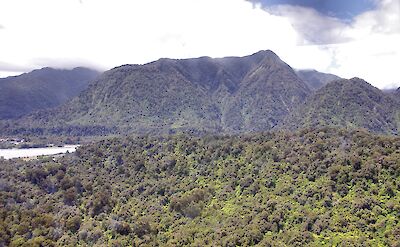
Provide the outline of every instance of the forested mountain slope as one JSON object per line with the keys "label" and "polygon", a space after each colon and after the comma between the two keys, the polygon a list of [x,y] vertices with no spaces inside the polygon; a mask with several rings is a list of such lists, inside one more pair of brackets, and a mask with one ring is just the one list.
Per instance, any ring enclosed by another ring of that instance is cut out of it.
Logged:
{"label": "forested mountain slope", "polygon": [[400,126],[400,105],[390,96],[361,79],[357,78],[347,80],[333,81],[317,91],[310,97],[306,101],[303,105],[300,105],[296,111],[286,118],[282,125],[285,128],[294,129],[298,128],[324,126],[331,126],[351,128],[364,128],[373,132],[391,134],[399,134]]}
{"label": "forested mountain slope", "polygon": [[61,105],[77,95],[88,87],[89,83],[99,75],[99,72],[85,68],[77,68],[70,70],[64,70],[48,68],[37,70],[17,76],[4,78],[0,78],[0,119],[6,119],[17,118],[35,111],[55,107]]}
{"label": "forested mountain slope", "polygon": [[272,129],[299,104],[303,102],[310,92],[307,86],[286,63],[271,51],[261,51],[252,55],[244,57],[231,57],[215,59],[206,57],[179,60],[163,59],[144,65],[125,65],[106,72],[78,97],[60,108],[36,114],[2,128],[4,130],[11,128],[11,133],[22,133],[27,130],[32,132],[69,133],[74,130],[78,133],[92,129],[94,133],[110,130],[126,133],[169,133],[177,131],[210,132],[227,132],[231,133]]}
{"label": "forested mountain slope", "polygon": [[[385,93],[359,78],[335,80],[336,76],[312,71],[295,71],[271,51],[261,51],[249,56],[217,58],[204,57],[189,59],[162,59],[143,65],[124,65],[105,72],[77,97],[59,107],[38,112],[14,121],[0,121],[0,135],[54,135],[73,136],[121,134],[154,135],[187,132],[196,134],[217,133],[233,134],[283,129],[295,129],[309,127],[334,126],[353,129],[364,128],[372,132],[395,135],[399,133],[400,125],[400,102],[397,91],[392,94]],[[296,74],[302,74],[303,80]],[[321,86],[320,90],[312,91]]]}

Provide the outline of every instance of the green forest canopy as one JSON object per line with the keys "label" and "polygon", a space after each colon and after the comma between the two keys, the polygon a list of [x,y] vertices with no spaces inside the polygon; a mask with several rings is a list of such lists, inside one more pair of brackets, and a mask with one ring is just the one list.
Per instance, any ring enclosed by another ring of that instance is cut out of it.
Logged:
{"label": "green forest canopy", "polygon": [[186,135],[179,135],[164,137],[133,137],[105,140],[79,148],[77,152],[54,161],[50,157],[27,162],[20,160],[0,160],[0,245],[13,246],[86,246],[96,245],[119,246],[248,246],[252,245],[269,246],[399,246],[400,240],[400,138],[374,135],[361,131],[352,131],[325,128],[317,130],[303,130],[295,133],[283,132],[252,134],[239,136],[216,136],[194,137]]}

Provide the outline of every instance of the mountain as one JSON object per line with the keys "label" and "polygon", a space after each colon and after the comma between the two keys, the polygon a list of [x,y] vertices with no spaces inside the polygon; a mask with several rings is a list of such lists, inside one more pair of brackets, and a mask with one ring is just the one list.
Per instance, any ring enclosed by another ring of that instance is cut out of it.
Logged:
{"label": "mountain", "polygon": [[[277,129],[296,129],[305,127],[332,126],[351,128],[365,128],[373,132],[398,135],[400,127],[400,103],[395,93],[387,94],[356,77],[350,80],[339,79],[335,76],[314,71],[304,71],[296,72],[271,51],[261,51],[248,56],[217,58],[204,57],[189,59],[162,59],[142,65],[123,65],[105,72],[95,80],[78,96],[59,107],[40,111],[14,121],[0,121],[0,134],[5,135],[71,135],[75,136],[90,135],[127,134],[168,134],[178,132],[188,132],[197,134],[212,133],[234,134],[244,132],[256,132]],[[316,87],[326,83],[321,89],[314,91]],[[301,79],[298,75],[308,79]],[[334,80],[328,83],[329,78]]]}
{"label": "mountain", "polygon": [[0,119],[8,119],[17,118],[35,111],[58,106],[76,96],[81,92],[88,87],[89,82],[98,76],[99,72],[85,68],[77,68],[70,70],[63,70],[48,68],[44,68],[17,76],[9,77],[0,79]]}
{"label": "mountain", "polygon": [[292,114],[285,119],[283,126],[294,129],[306,127],[327,126],[334,126],[350,128],[364,128],[373,132],[395,134],[399,134],[400,124],[400,109],[393,98],[361,79],[357,78],[353,78],[349,80],[344,79],[332,82],[317,91],[302,105],[298,107],[297,111],[293,111]]}
{"label": "mountain", "polygon": [[319,72],[315,70],[297,70],[296,72],[299,77],[308,85],[310,89],[314,91],[319,89],[325,85],[332,81],[341,79],[341,78],[335,75],[326,73]]}
{"label": "mountain", "polygon": [[394,91],[392,95],[393,95],[393,97],[398,104],[398,108],[400,109],[400,87],[395,91]]}
{"label": "mountain", "polygon": [[106,72],[96,80],[80,95],[60,108],[36,114],[0,129],[12,128],[13,133],[28,131],[38,132],[67,133],[75,132],[79,134],[96,133],[105,133],[109,131],[136,133],[169,133],[177,131],[208,132],[234,132],[269,130],[273,128],[298,105],[302,103],[310,93],[308,87],[296,74],[292,68],[271,51],[261,51],[252,55],[244,57],[229,57],[216,59],[205,57],[190,59],[163,59],[143,65],[124,65]]}

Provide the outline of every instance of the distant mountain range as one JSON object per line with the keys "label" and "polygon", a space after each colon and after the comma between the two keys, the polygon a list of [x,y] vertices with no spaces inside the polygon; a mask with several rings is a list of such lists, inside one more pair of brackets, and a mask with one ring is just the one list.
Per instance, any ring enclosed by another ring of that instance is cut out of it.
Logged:
{"label": "distant mountain range", "polygon": [[58,106],[64,103],[77,95],[88,87],[89,82],[98,76],[99,72],[85,68],[77,68],[70,70],[61,70],[49,68],[44,68],[20,75],[4,78],[0,78],[0,119],[6,119],[17,118],[35,111]]}
{"label": "distant mountain range", "polygon": [[326,73],[319,72],[315,70],[297,70],[296,72],[299,77],[308,85],[310,89],[314,91],[319,89],[321,88],[330,82],[341,79],[341,78],[335,75]]}
{"label": "distant mountain range", "polygon": [[180,132],[207,133],[235,133],[273,130],[285,128],[292,129],[328,125],[349,128],[365,128],[374,132],[398,135],[400,126],[399,109],[400,102],[394,97],[384,93],[361,79],[344,80],[334,75],[321,73],[316,71],[295,71],[271,51],[261,51],[249,56],[217,58],[204,57],[191,59],[162,59],[143,65],[124,65],[105,72],[95,80],[78,96],[58,107],[34,113],[17,121],[1,121],[0,126],[0,134],[11,134],[103,135],[113,133],[158,134]]}

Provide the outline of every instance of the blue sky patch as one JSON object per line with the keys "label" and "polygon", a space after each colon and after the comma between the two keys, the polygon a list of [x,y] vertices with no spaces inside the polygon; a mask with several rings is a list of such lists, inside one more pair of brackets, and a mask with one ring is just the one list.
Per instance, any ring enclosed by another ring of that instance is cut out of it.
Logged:
{"label": "blue sky patch", "polygon": [[344,20],[350,20],[354,17],[362,13],[376,8],[376,4],[374,0],[256,0],[253,2],[259,2],[266,6],[271,6],[285,4],[294,5],[313,8],[323,14],[334,17]]}

